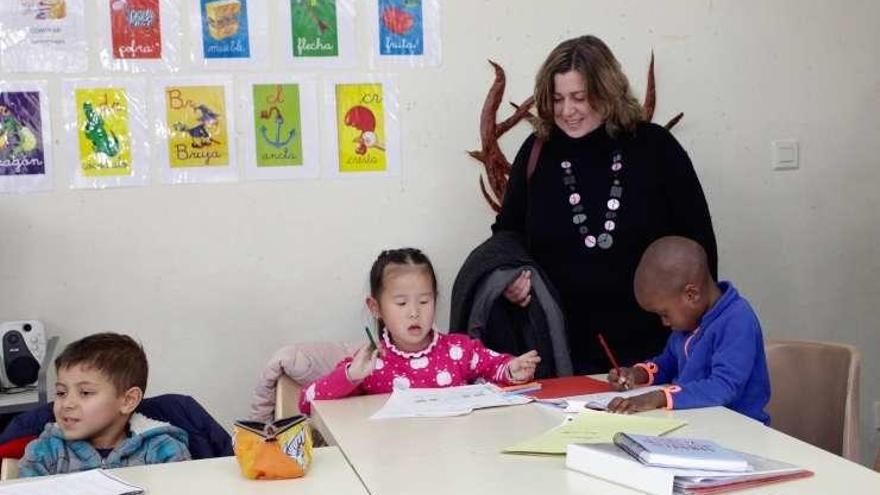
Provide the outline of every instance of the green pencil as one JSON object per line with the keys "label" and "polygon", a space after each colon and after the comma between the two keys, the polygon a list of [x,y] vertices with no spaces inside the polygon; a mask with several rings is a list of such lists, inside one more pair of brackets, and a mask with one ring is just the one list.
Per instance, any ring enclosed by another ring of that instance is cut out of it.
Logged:
{"label": "green pencil", "polygon": [[369,326],[365,326],[365,332],[369,340],[371,347],[372,350],[378,349],[378,347],[377,343],[372,334],[369,328]]}

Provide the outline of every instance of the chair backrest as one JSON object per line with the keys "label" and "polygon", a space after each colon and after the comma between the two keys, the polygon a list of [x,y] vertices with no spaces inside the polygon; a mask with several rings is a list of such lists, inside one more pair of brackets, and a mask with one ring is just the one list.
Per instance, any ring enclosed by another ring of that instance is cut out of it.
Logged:
{"label": "chair backrest", "polygon": [[880,472],[880,448],[878,448],[878,452],[874,465],[874,470]]}
{"label": "chair backrest", "polygon": [[[300,388],[329,373],[344,358],[353,354],[364,342],[315,342],[288,345],[277,350],[265,365],[252,394],[250,419],[263,422],[282,417],[288,417],[300,413],[297,402]],[[287,386],[282,397],[278,385],[285,376],[293,380],[285,382]],[[276,406],[281,406],[284,412],[277,410]]]}
{"label": "chair backrest", "polygon": [[859,451],[859,389],[860,355],[853,346],[835,343],[800,341],[767,341],[766,353],[772,389],[771,398],[767,408],[771,418],[771,427],[855,462],[861,462]]}
{"label": "chair backrest", "polygon": [[3,458],[0,462],[0,481],[5,481],[18,478],[19,469],[18,468],[18,459],[10,458]]}
{"label": "chair backrest", "polygon": [[[299,398],[302,387],[331,372],[337,364],[363,344],[359,342],[351,343],[329,342],[331,343],[310,343],[291,345],[280,350],[274,356],[280,360],[274,363],[270,360],[268,371],[263,374],[270,377],[273,368],[279,368],[283,373],[278,376],[275,387],[274,419],[279,419],[301,414],[299,407]],[[313,427],[315,446],[336,445],[335,441],[318,417],[311,417],[311,423]]]}

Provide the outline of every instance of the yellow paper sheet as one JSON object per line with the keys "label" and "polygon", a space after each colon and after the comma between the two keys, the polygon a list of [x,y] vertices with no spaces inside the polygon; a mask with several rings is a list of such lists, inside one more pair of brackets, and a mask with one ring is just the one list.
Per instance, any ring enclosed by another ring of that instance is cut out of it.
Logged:
{"label": "yellow paper sheet", "polygon": [[516,454],[565,454],[567,445],[573,443],[611,443],[616,432],[624,432],[651,435],[661,435],[686,425],[684,421],[635,415],[626,415],[595,411],[586,411],[580,413],[551,430],[507,448],[502,452]]}

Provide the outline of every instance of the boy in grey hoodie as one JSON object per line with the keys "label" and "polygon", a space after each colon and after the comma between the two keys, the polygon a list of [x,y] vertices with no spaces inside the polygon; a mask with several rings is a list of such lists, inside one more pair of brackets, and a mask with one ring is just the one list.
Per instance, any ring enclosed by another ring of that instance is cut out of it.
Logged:
{"label": "boy in grey hoodie", "polygon": [[29,444],[19,466],[21,477],[67,473],[98,468],[110,468],[190,460],[186,432],[167,423],[156,421],[134,412],[142,399],[146,386],[148,371],[147,359],[141,346],[128,336],[111,333],[101,333],[86,337],[69,345],[55,361],[57,374],[56,395],[53,410],[56,422],[47,424],[41,436]]}

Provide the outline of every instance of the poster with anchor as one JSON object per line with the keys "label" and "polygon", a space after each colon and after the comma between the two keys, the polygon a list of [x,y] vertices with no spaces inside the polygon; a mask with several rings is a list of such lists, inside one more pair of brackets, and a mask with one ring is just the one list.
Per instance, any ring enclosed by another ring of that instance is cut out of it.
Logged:
{"label": "poster with anchor", "polygon": [[335,148],[330,156],[337,156],[337,162],[331,174],[341,176],[366,175],[397,175],[399,171],[399,119],[396,87],[388,77],[372,75],[359,80],[332,80],[328,82],[329,87],[325,89],[325,94],[330,100],[331,110],[325,113],[335,116],[332,127],[328,127],[328,135],[335,137]]}
{"label": "poster with anchor", "polygon": [[164,143],[162,156],[163,170],[163,181],[168,183],[218,182],[235,181],[238,176],[234,161],[236,140],[232,138],[233,124],[232,83],[231,78],[176,78],[160,82],[156,105],[160,110],[160,120],[156,126]]}
{"label": "poster with anchor", "polygon": [[241,87],[240,101],[241,115],[250,115],[250,122],[245,124],[245,173],[249,179],[284,179],[313,178],[319,176],[317,131],[316,84],[312,78],[295,76],[271,75],[248,78]]}
{"label": "poster with anchor", "polygon": [[441,55],[440,14],[440,5],[438,0],[376,0],[373,9],[373,30],[374,36],[371,61],[373,66],[387,64],[402,64],[415,67],[436,66],[440,64]]}
{"label": "poster with anchor", "polygon": [[68,160],[70,171],[70,185],[74,188],[99,188],[123,186],[141,186],[149,184],[149,149],[147,135],[148,122],[146,115],[145,82],[137,80],[81,79],[63,81],[65,130],[67,135],[76,138],[65,140],[62,145],[66,148],[65,156],[77,158]]}
{"label": "poster with anchor", "polygon": [[0,192],[29,192],[50,190],[52,186],[52,177],[51,154],[47,144],[51,142],[50,131],[51,127],[46,82],[0,82]]}

